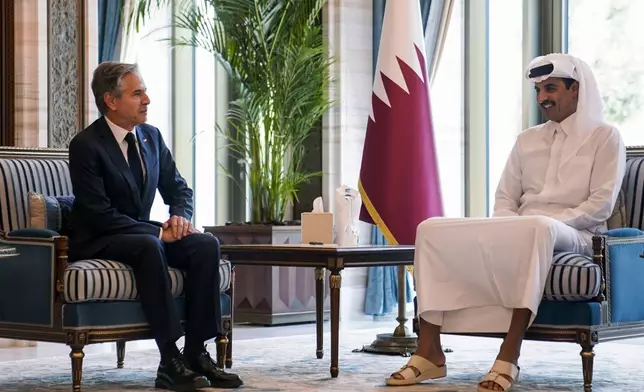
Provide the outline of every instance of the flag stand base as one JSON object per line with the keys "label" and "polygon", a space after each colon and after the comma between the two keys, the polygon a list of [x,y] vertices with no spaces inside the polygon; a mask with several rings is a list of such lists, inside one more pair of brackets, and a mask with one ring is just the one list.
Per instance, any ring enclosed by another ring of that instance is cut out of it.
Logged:
{"label": "flag stand base", "polygon": [[378,334],[373,342],[369,345],[363,347],[361,351],[363,352],[377,354],[385,354],[409,356],[415,352],[417,348],[417,339],[415,335],[397,336],[394,333],[386,333],[382,334]]}
{"label": "flag stand base", "polygon": [[397,274],[398,286],[398,315],[397,319],[398,324],[393,333],[376,334],[376,339],[369,346],[364,346],[360,351],[369,353],[380,354],[394,354],[406,356],[410,356],[417,348],[417,338],[414,334],[410,334],[408,329],[405,324],[408,321],[406,317],[406,266],[398,266]]}

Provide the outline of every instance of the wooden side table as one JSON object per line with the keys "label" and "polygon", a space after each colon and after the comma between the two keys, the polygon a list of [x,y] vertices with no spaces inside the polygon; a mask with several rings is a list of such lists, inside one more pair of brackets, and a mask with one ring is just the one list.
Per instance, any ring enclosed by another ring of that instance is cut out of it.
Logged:
{"label": "wooden side table", "polygon": [[[363,245],[344,247],[333,245],[297,245],[221,245],[222,259],[227,259],[234,265],[254,265],[307,267],[316,269],[316,294],[321,294],[325,269],[331,273],[329,278],[331,303],[331,356],[330,373],[333,378],[338,377],[339,371],[339,315],[341,278],[340,271],[348,268],[382,266],[402,266],[413,265],[414,255],[414,246],[387,246]],[[317,345],[316,354],[317,358],[322,358],[323,338],[322,302],[320,298],[316,298],[316,324]],[[404,327],[406,320],[404,316],[398,318],[398,323]]]}

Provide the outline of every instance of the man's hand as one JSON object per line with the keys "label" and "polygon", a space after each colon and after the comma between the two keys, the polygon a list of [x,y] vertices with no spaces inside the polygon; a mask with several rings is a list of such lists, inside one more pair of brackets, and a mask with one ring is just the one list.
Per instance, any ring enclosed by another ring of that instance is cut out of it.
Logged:
{"label": "man's hand", "polygon": [[195,229],[193,229],[191,222],[184,218],[179,216],[173,215],[167,221],[163,223],[162,227],[164,231],[163,236],[164,238],[168,230],[176,240],[182,239],[184,237],[190,234],[193,234]]}
{"label": "man's hand", "polygon": [[169,227],[162,231],[161,240],[162,242],[167,243],[171,243],[177,241],[177,238],[173,235],[172,231],[173,230]]}

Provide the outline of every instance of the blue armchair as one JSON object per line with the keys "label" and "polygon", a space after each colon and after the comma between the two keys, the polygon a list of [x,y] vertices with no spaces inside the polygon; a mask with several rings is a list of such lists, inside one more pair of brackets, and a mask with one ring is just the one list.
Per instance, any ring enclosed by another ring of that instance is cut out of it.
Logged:
{"label": "blue armchair", "polygon": [[[132,270],[126,265],[111,260],[85,260],[67,263],[66,218],[73,195],[69,176],[67,151],[59,149],[0,147],[0,246],[14,247],[19,255],[3,259],[0,263],[0,338],[65,343],[70,346],[73,391],[81,391],[83,348],[90,343],[117,342],[117,367],[123,367],[126,341],[153,338],[139,302]],[[225,335],[217,339],[217,359],[220,366],[232,367],[232,302],[234,274],[229,262],[222,260],[220,270],[221,305]],[[181,313],[185,311],[184,277],[181,271],[169,268],[173,294]]]}
{"label": "blue armchair", "polygon": [[[582,366],[585,392],[592,391],[594,346],[600,342],[644,336],[644,290],[642,284],[644,273],[644,214],[644,147],[628,147],[627,152],[627,168],[619,199],[612,215],[606,223],[608,231],[593,238],[593,257],[588,257],[568,252],[555,254],[544,292],[544,296],[533,324],[526,333],[526,340],[573,342],[581,345]],[[498,334],[485,334],[469,333],[460,335],[495,337],[503,337]],[[418,315],[414,319],[414,332],[418,333]]]}

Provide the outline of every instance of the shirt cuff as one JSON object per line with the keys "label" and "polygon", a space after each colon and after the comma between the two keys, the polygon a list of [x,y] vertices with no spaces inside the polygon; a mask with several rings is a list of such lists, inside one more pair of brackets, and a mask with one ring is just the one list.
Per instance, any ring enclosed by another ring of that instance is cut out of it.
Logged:
{"label": "shirt cuff", "polygon": [[163,227],[161,227],[160,230],[158,238],[161,239],[162,239],[163,231]]}

